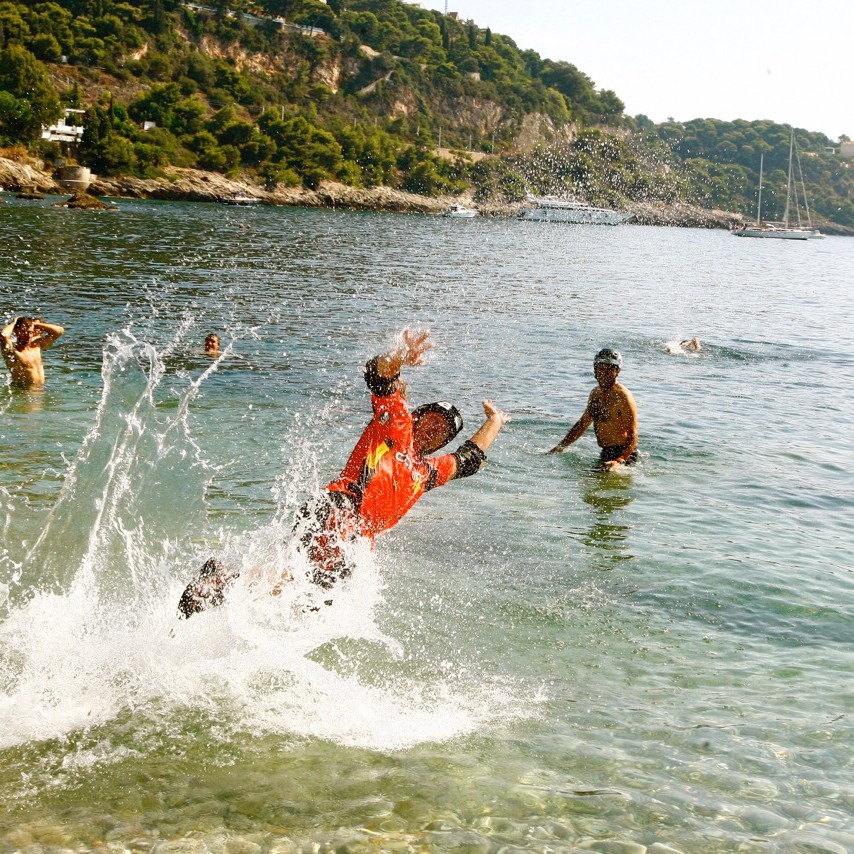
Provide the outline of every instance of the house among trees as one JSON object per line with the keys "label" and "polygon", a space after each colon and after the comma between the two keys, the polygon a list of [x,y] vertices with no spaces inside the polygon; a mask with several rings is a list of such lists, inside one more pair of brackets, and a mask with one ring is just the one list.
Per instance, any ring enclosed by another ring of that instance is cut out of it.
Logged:
{"label": "house among trees", "polygon": [[[84,131],[82,121],[86,110],[66,108],[62,117],[58,119],[56,124],[42,128],[41,138],[50,142],[71,143],[79,143],[82,139]],[[81,124],[74,124],[77,120]]]}

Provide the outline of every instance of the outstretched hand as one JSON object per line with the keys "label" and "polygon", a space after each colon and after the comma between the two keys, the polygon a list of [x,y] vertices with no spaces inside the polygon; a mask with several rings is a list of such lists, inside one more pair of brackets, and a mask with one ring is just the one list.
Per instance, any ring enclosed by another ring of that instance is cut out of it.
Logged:
{"label": "outstretched hand", "polygon": [[402,363],[408,366],[418,366],[423,364],[425,355],[433,346],[430,336],[430,330],[419,330],[405,327],[398,336],[398,347],[396,353]]}
{"label": "outstretched hand", "polygon": [[496,407],[491,399],[487,399],[483,401],[483,406],[484,412],[487,418],[493,421],[497,421],[499,428],[503,426],[510,420],[510,416]]}

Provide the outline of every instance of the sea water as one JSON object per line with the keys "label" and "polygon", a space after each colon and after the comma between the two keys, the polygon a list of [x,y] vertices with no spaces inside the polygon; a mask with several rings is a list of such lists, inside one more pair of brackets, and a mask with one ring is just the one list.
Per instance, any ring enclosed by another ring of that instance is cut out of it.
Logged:
{"label": "sea water", "polygon": [[[854,852],[854,573],[854,463],[851,324],[854,241],[742,241],[720,231],[586,226],[173,203],[120,202],[118,213],[75,212],[8,201],[0,210],[0,297],[4,323],[22,312],[62,324],[67,332],[44,357],[48,382],[43,392],[0,387],[0,851],[357,851]],[[289,537],[298,506],[337,474],[371,413],[361,370],[406,324],[432,330],[435,346],[425,367],[406,371],[412,402],[452,399],[474,433],[487,397],[511,415],[481,473],[426,496],[401,524],[358,555],[358,571],[329,595],[308,585]],[[588,435],[561,455],[546,454],[581,414],[593,384],[592,355],[605,345],[624,353],[622,380],[638,401],[641,463],[621,473],[597,473],[595,439]],[[242,571],[225,607],[182,621],[176,617],[177,597],[196,569],[211,555]],[[220,333],[224,351],[215,359],[201,352],[207,332]],[[672,344],[697,335],[703,349],[688,354]],[[277,597],[268,590],[288,570],[295,578]]]}

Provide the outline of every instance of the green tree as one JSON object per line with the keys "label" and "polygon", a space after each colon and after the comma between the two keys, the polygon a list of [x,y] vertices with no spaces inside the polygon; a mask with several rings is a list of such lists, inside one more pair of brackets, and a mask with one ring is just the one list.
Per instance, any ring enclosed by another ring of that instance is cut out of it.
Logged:
{"label": "green tree", "polygon": [[183,100],[179,85],[173,83],[154,85],[134,103],[129,107],[130,115],[138,121],[152,121],[161,127],[171,128],[175,120],[175,107]]}
{"label": "green tree", "polygon": [[470,22],[467,27],[467,35],[469,47],[473,50],[477,49],[478,45],[478,31],[476,25],[472,22]]}
{"label": "green tree", "polygon": [[131,141],[115,132],[113,126],[113,119],[109,105],[97,105],[87,110],[84,120],[84,132],[78,151],[78,158],[98,174],[108,176],[133,172],[136,165],[136,156]]}
{"label": "green tree", "polygon": [[10,92],[0,90],[0,145],[13,145],[17,144],[27,137],[28,130],[33,122],[30,102],[15,98]]}
{"label": "green tree", "polygon": [[62,55],[62,51],[58,41],[51,33],[39,33],[29,41],[29,47],[33,54],[41,61],[51,63],[55,63],[60,61]]}
{"label": "green tree", "polygon": [[64,106],[74,109],[81,109],[81,100],[79,86],[76,80],[70,89],[65,91],[62,96],[62,102]]}
{"label": "green tree", "polygon": [[17,4],[3,1],[0,5],[0,48],[13,44],[22,45],[30,35],[30,28],[22,16],[22,7]]}
{"label": "green tree", "polygon": [[49,78],[45,66],[31,53],[20,45],[12,44],[0,51],[0,91],[5,91],[14,98],[28,104],[28,110],[15,109],[15,113],[18,117],[16,130],[21,140],[32,140],[39,137],[42,125],[48,125],[57,119],[61,112],[59,97]]}
{"label": "green tree", "polygon": [[241,161],[245,164],[251,166],[258,166],[264,162],[268,162],[276,154],[276,146],[274,141],[266,135],[259,132],[257,127],[253,127],[253,135],[240,147],[241,155]]}

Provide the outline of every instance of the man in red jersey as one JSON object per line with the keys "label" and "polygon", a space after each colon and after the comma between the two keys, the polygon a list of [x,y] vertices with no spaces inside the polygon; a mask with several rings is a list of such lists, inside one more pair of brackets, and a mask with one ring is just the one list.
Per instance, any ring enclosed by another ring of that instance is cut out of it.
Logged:
{"label": "man in red jersey", "polygon": [[[388,353],[368,361],[364,376],[371,395],[373,415],[338,478],[328,484],[320,496],[303,504],[294,530],[312,566],[309,579],[325,589],[353,572],[345,552],[345,543],[360,536],[372,539],[395,525],[425,493],[452,480],[474,475],[486,461],[485,453],[509,418],[486,399],[483,404],[486,419],[473,436],[452,453],[430,456],[453,439],[462,427],[462,419],[456,408],[446,402],[427,404],[411,412],[406,405],[406,385],[399,375],[403,366],[420,366],[432,345],[429,332],[404,329],[398,337],[398,344]],[[217,560],[207,561],[197,580],[186,589],[178,608],[184,616],[221,603],[224,591],[237,575],[227,573]]]}
{"label": "man in red jersey", "polygon": [[343,554],[342,540],[362,535],[371,539],[398,523],[425,493],[450,481],[475,474],[485,462],[486,452],[508,419],[488,399],[483,403],[486,419],[476,433],[453,453],[430,456],[453,439],[462,427],[462,420],[456,408],[447,403],[428,404],[410,412],[406,403],[406,386],[400,376],[402,366],[419,367],[432,345],[429,333],[404,329],[393,351],[368,361],[364,376],[371,395],[373,418],[363,432],[339,477],[328,485],[320,499],[303,508],[301,541],[314,565],[311,579],[325,588],[352,571]]}

